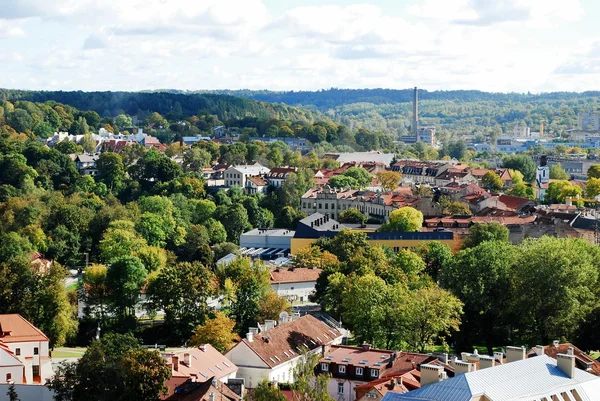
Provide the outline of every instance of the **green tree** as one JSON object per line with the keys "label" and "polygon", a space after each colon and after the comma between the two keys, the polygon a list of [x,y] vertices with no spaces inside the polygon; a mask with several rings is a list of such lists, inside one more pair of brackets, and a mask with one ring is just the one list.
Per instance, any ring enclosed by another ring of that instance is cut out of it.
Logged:
{"label": "green tree", "polygon": [[7,123],[16,131],[20,133],[24,133],[32,129],[34,125],[34,121],[30,115],[26,110],[20,109],[15,109],[14,112],[8,114],[7,119]]}
{"label": "green tree", "polygon": [[222,213],[215,217],[222,223],[227,233],[227,240],[234,243],[239,243],[241,234],[249,227],[248,213],[242,204],[237,203],[225,208]]}
{"label": "green tree", "polygon": [[526,239],[520,246],[520,257],[515,261],[514,280],[514,309],[518,318],[518,325],[521,330],[521,337],[528,341],[539,343],[547,343],[554,338],[571,338],[578,326],[597,305],[598,262],[600,254],[597,247],[579,239],[544,237],[540,239]]}
{"label": "green tree", "polygon": [[486,241],[494,241],[509,242],[509,229],[498,223],[492,222],[494,223],[477,223],[470,227],[468,236],[464,240],[462,245],[463,249],[474,247]]}
{"label": "green tree", "polygon": [[439,271],[452,262],[453,255],[452,250],[446,245],[435,241],[428,242],[418,247],[416,251],[425,263],[425,271],[436,283],[438,280]]}
{"label": "green tree", "polygon": [[567,197],[573,197],[571,198],[581,197],[583,193],[582,189],[579,186],[571,184],[569,181],[554,181],[549,183],[548,188],[545,195],[544,201],[547,203],[563,203]]}
{"label": "green tree", "polygon": [[120,258],[129,256],[139,251],[147,245],[146,241],[137,234],[134,229],[134,223],[127,220],[116,220],[109,223],[109,226],[100,242],[100,255],[102,260],[107,263]]}
{"label": "green tree", "polygon": [[210,153],[204,149],[191,147],[193,148],[186,149],[183,154],[183,163],[182,165],[185,172],[201,172],[204,167],[208,167],[212,161],[212,158]]}
{"label": "green tree", "polygon": [[83,153],[83,148],[74,142],[67,139],[65,139],[54,145],[54,149],[61,153],[65,155],[74,154],[79,154]]}
{"label": "green tree", "polygon": [[83,277],[83,286],[85,293],[85,302],[96,319],[99,319],[103,320],[106,313],[106,306],[109,294],[109,290],[107,286],[106,280],[108,268],[104,265],[98,265],[96,264],[86,268]]}
{"label": "green tree", "polygon": [[442,266],[440,273],[440,281],[443,287],[450,290],[464,302],[464,313],[462,321],[461,332],[457,333],[459,349],[471,349],[473,345],[478,344],[483,340],[491,356],[494,346],[505,343],[509,340],[509,329],[511,321],[511,302],[514,296],[512,292],[512,273],[514,261],[517,257],[517,249],[505,241],[485,241],[474,247],[468,248],[460,252],[455,256],[453,261]]}
{"label": "green tree", "polygon": [[568,174],[562,167],[561,163],[557,163],[551,166],[550,167],[550,179],[556,179],[565,180],[569,179],[569,175]]}
{"label": "green tree", "polygon": [[402,175],[400,172],[390,171],[379,171],[376,175],[378,181],[381,187],[386,191],[392,191],[398,187],[401,183]]}
{"label": "green tree", "polygon": [[419,231],[423,224],[423,214],[419,211],[411,207],[403,207],[391,212],[386,223],[380,227],[379,231],[390,232],[410,232]]}
{"label": "green tree", "polygon": [[94,341],[81,358],[77,362],[63,363],[53,377],[52,386],[55,392],[55,400],[72,401],[88,400],[92,401],[127,400],[153,401],[166,393],[167,389],[165,385],[166,381],[171,375],[171,370],[159,353],[153,350],[143,350],[133,335],[107,334],[99,340]]}
{"label": "green tree", "polygon": [[227,232],[224,227],[222,223],[213,219],[209,219],[206,223],[208,235],[209,235],[209,239],[211,244],[219,244],[225,242],[227,239]]}
{"label": "green tree", "polygon": [[535,180],[537,168],[533,160],[529,156],[522,154],[515,155],[509,155],[504,157],[502,161],[503,167],[519,171],[523,174],[525,182],[531,182]]}
{"label": "green tree", "polygon": [[165,323],[170,327],[174,337],[181,341],[188,339],[196,326],[204,322],[208,310],[207,299],[216,294],[216,278],[210,270],[198,262],[183,262],[176,265],[165,267],[148,285],[147,293],[149,297],[150,307],[154,309],[162,309],[165,313]]}
{"label": "green tree", "polygon": [[118,126],[121,131],[122,129],[132,127],[133,123],[131,117],[128,116],[124,114],[120,114],[116,117],[115,122],[117,126]]}
{"label": "green tree", "polygon": [[451,330],[458,331],[461,322],[462,306],[462,302],[449,292],[440,288],[436,285],[432,285],[434,286],[421,288],[412,293],[412,299],[410,309],[408,312],[408,325],[411,329],[406,331],[406,340],[410,347],[419,352],[423,352],[441,335],[449,335]]}
{"label": "green tree", "polygon": [[81,141],[81,145],[84,151],[88,153],[94,153],[96,150],[96,142],[88,132],[86,135],[84,135]]}
{"label": "green tree", "polygon": [[600,179],[598,178],[588,178],[587,182],[586,180],[585,194],[587,198],[594,198],[599,195],[600,195]]}
{"label": "green tree", "polygon": [[263,380],[257,384],[253,391],[251,395],[249,395],[248,401],[287,401],[287,399],[283,393],[279,389],[275,384],[271,383],[266,380]]}
{"label": "green tree", "polygon": [[111,152],[104,152],[99,157],[96,163],[100,178],[101,181],[105,183],[110,191],[118,189],[125,178],[125,168],[121,157],[119,154]]}
{"label": "green tree", "polygon": [[337,175],[332,177],[328,181],[328,185],[332,188],[336,188],[340,189],[344,188],[359,188],[360,186],[358,182],[355,178],[349,176],[341,175]]}
{"label": "green tree", "polygon": [[106,280],[107,285],[110,290],[109,302],[114,311],[121,317],[132,314],[139,297],[140,291],[145,281],[147,275],[147,271],[138,257],[128,256],[116,260],[108,268]]}
{"label": "green tree", "polygon": [[235,321],[226,316],[224,313],[217,311],[214,316],[195,328],[194,333],[188,342],[188,345],[193,347],[205,344],[210,344],[223,354],[229,351],[233,346],[235,341],[239,340],[239,336],[235,332]]}
{"label": "green tree", "polygon": [[589,167],[587,174],[588,178],[600,178],[600,164],[594,164]]}
{"label": "green tree", "polygon": [[504,184],[502,180],[498,174],[492,171],[489,171],[483,176],[482,181],[484,188],[489,189],[495,191],[499,191],[503,188]]}
{"label": "green tree", "polygon": [[[14,383],[11,383],[7,392],[7,393],[9,400],[10,401],[20,401],[20,399],[14,385]],[[283,401],[285,400],[285,396],[284,399]]]}
{"label": "green tree", "polygon": [[36,125],[33,129],[34,134],[39,138],[45,139],[51,136],[53,136],[52,135],[54,131],[54,127],[49,123],[45,121],[42,121],[37,124]]}
{"label": "green tree", "polygon": [[293,367],[293,374],[294,382],[291,386],[294,396],[294,400],[299,401],[335,401],[328,394],[328,388],[330,377],[326,374],[319,374],[315,376],[315,369],[321,357],[319,353],[312,353],[305,351],[301,356],[299,362]]}
{"label": "green tree", "polygon": [[367,221],[367,217],[357,209],[353,208],[349,208],[338,215],[338,221],[342,223],[358,224],[362,224]]}
{"label": "green tree", "polygon": [[373,178],[368,171],[361,167],[352,167],[342,173],[344,176],[351,177],[355,179],[359,187],[363,187],[367,186],[371,184]]}
{"label": "green tree", "polygon": [[241,335],[245,336],[249,327],[255,326],[260,312],[260,307],[259,302],[266,294],[270,288],[269,273],[268,269],[261,265],[250,266],[249,261],[242,259],[239,263],[240,269],[239,274],[235,281],[236,290],[235,291],[235,300],[232,306],[232,312],[235,317],[236,323],[236,331]]}

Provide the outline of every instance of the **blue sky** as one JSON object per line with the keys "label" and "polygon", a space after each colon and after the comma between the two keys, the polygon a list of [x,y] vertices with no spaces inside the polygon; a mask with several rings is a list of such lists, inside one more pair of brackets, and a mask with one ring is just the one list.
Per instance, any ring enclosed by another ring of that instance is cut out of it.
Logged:
{"label": "blue sky", "polygon": [[65,90],[224,89],[312,90],[332,87],[355,88],[405,88],[417,86],[427,89],[477,89],[489,91],[538,92],[600,90],[600,31],[596,29],[600,11],[600,2],[588,0],[385,0],[368,2],[313,0],[0,0],[0,88]]}

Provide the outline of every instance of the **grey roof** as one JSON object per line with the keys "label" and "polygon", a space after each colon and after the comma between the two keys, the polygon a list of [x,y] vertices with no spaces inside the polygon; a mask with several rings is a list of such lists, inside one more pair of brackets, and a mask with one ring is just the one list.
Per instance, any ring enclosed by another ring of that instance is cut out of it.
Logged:
{"label": "grey roof", "polygon": [[280,236],[293,237],[295,233],[293,230],[285,229],[268,229],[256,228],[242,234],[242,236]]}
{"label": "grey roof", "polygon": [[350,162],[356,162],[361,163],[370,162],[383,163],[389,166],[396,155],[389,153],[383,153],[376,151],[373,152],[358,152],[336,153],[330,153],[327,155],[337,155],[336,161],[341,163]]}
{"label": "grey roof", "polygon": [[301,223],[318,231],[340,231],[347,227],[335,220],[327,216],[320,213],[314,213],[299,221]]}
{"label": "grey roof", "polygon": [[600,401],[600,392],[596,391],[592,392],[588,389],[600,389],[600,378],[577,368],[574,377],[570,378],[558,367],[555,359],[543,355],[490,368],[468,373],[403,394],[397,394],[389,393],[384,397],[383,401],[419,400],[438,401],[469,401],[474,397],[485,395],[486,399],[492,401],[527,400],[539,400],[554,394],[572,390],[576,390],[584,400]]}
{"label": "grey roof", "polygon": [[265,174],[269,172],[271,170],[267,167],[258,164],[254,165],[242,165],[232,166],[228,169],[233,169],[243,174],[250,175],[256,175]]}

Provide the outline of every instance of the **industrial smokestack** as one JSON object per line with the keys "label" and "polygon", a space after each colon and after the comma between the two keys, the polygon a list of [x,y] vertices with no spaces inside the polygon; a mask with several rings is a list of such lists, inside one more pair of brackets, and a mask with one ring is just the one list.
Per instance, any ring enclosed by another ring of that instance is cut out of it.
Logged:
{"label": "industrial smokestack", "polygon": [[[413,112],[413,119],[412,128],[413,134],[416,138],[417,137],[418,133],[418,88],[414,86]],[[418,142],[418,137],[417,140]]]}

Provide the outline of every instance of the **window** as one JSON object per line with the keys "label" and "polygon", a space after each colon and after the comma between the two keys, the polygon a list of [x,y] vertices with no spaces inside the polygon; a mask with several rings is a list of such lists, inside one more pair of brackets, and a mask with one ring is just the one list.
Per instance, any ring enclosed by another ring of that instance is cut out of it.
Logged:
{"label": "window", "polygon": [[319,210],[320,209],[322,208],[322,204],[320,202],[318,205]]}
{"label": "window", "polygon": [[22,355],[21,354],[21,350],[20,348],[16,348],[15,350],[15,354],[18,356]]}
{"label": "window", "polygon": [[34,355],[38,355],[39,353],[39,349],[38,347],[34,347]]}
{"label": "window", "polygon": [[371,369],[371,377],[374,377],[375,378],[379,376],[379,370],[377,369]]}
{"label": "window", "polygon": [[345,374],[346,372],[346,366],[344,365],[339,365],[338,368],[338,372],[342,374]]}
{"label": "window", "polygon": [[343,394],[344,392],[344,384],[342,383],[338,383],[338,394]]}
{"label": "window", "polygon": [[328,209],[329,208],[329,204],[327,202],[325,205],[325,209]]}
{"label": "window", "polygon": [[367,393],[366,396],[366,398],[372,398],[376,399],[377,398],[377,394],[375,393],[369,392],[371,393]]}
{"label": "window", "polygon": [[321,363],[321,370],[325,372],[329,371],[329,364],[327,363]]}
{"label": "window", "polygon": [[6,382],[8,382],[12,380],[12,375],[11,373],[7,373],[6,376]]}
{"label": "window", "polygon": [[38,365],[34,365],[32,368],[33,372],[33,376],[35,377],[39,377],[40,375],[40,366]]}
{"label": "window", "polygon": [[363,374],[363,368],[361,367],[357,367],[355,371],[355,374],[358,376],[362,376]]}

